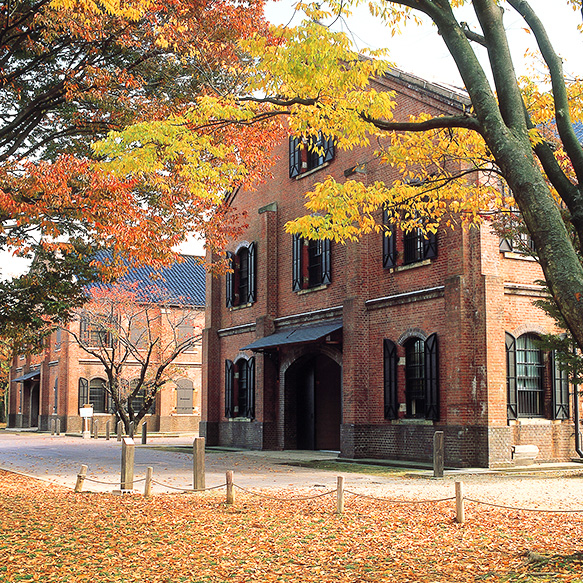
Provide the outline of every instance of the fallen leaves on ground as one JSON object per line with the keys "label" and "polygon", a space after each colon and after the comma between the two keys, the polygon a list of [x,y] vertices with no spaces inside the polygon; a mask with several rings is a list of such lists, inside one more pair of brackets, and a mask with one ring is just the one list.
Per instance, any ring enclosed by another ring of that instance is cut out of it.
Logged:
{"label": "fallen leaves on ground", "polygon": [[270,491],[277,500],[238,492],[234,506],[226,506],[222,491],[193,494],[158,495],[146,500],[141,495],[79,494],[23,476],[0,471],[0,581],[169,583],[268,582],[308,581],[353,583],[373,581],[426,582],[465,581],[509,582],[518,581],[583,581],[583,514],[553,514],[503,510],[467,504],[465,525],[455,523],[454,501],[417,505],[396,505],[347,495],[344,515],[337,515],[335,495],[304,501],[282,500],[307,491]]}

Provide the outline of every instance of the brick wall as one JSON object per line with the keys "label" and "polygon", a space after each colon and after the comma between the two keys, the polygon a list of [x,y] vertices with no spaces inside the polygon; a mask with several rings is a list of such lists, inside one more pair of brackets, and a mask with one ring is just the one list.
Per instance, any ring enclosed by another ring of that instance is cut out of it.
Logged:
{"label": "brick wall", "polygon": [[[328,354],[331,348],[323,341],[300,347],[281,346],[268,355],[256,354],[256,420],[250,423],[228,421],[224,417],[224,360],[252,354],[240,348],[277,330],[342,316],[342,344],[335,358],[342,368],[342,407],[341,444],[342,456],[430,461],[433,433],[443,429],[446,439],[446,463],[455,466],[510,464],[512,444],[537,443],[544,459],[568,459],[572,452],[572,422],[528,424],[523,420],[509,426],[506,416],[506,373],[505,332],[550,331],[554,328],[545,314],[531,304],[537,293],[531,284],[541,276],[539,265],[520,256],[500,253],[498,239],[486,223],[479,228],[438,231],[438,257],[403,266],[403,233],[396,232],[397,268],[385,269],[382,264],[382,234],[367,235],[357,242],[331,245],[332,284],[311,290],[292,291],[292,237],[284,231],[287,222],[305,213],[304,194],[328,175],[344,181],[344,171],[360,163],[362,172],[351,177],[369,183],[397,178],[393,169],[375,159],[371,148],[357,148],[349,152],[337,151],[334,161],[317,170],[290,180],[288,172],[288,143],[283,143],[272,153],[278,158],[268,179],[256,189],[237,193],[235,208],[247,211],[245,233],[228,247],[233,253],[243,241],[257,243],[257,299],[252,305],[227,309],[224,276],[209,279],[203,382],[207,403],[204,415],[209,436],[224,445],[276,449],[297,447],[296,394],[294,364],[301,367],[308,354]],[[398,403],[405,404],[405,342],[412,337],[426,338],[435,332],[439,343],[440,413],[438,422],[408,420],[402,406],[398,421],[384,419],[383,339],[391,339],[398,347]],[[455,112],[461,103],[445,90],[422,85],[411,78],[390,76],[376,85],[399,92],[395,119],[407,119],[410,114]]]}

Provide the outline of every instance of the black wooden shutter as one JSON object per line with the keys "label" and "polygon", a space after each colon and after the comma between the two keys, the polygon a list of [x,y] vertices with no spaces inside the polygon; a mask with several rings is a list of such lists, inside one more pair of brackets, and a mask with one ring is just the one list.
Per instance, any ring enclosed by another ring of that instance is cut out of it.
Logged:
{"label": "black wooden shutter", "polygon": [[81,342],[85,344],[89,344],[89,326],[87,318],[84,316],[82,316],[80,322],[80,338]]}
{"label": "black wooden shutter", "polygon": [[247,377],[247,397],[246,401],[247,405],[247,409],[244,416],[250,419],[254,419],[255,415],[255,358],[250,358],[247,363],[246,371]]}
{"label": "black wooden shutter", "polygon": [[297,176],[301,173],[301,151],[300,147],[301,141],[299,138],[289,137],[289,175],[291,179]]}
{"label": "black wooden shutter", "polygon": [[293,235],[292,250],[292,288],[294,292],[302,289],[302,283],[303,279],[302,274],[302,262],[303,240],[299,235],[295,234]]}
{"label": "black wooden shutter", "polygon": [[428,233],[423,241],[423,249],[424,259],[428,259],[437,257],[438,250],[437,245],[437,233]]}
{"label": "black wooden shutter", "polygon": [[323,163],[331,161],[334,157],[335,152],[334,137],[330,136],[330,137],[322,136],[323,158]]}
{"label": "black wooden shutter", "polygon": [[384,342],[384,415],[385,419],[398,419],[398,411],[397,374],[397,366],[398,360],[396,346],[391,340],[385,339]]}
{"label": "black wooden shutter", "polygon": [[[234,306],[234,271],[230,271],[226,273],[226,307],[230,308]],[[232,252],[227,252],[228,265],[229,269],[234,270],[234,256]]]}
{"label": "black wooden shutter", "polygon": [[79,408],[83,407],[83,406],[89,402],[89,384],[87,379],[83,378],[79,378],[78,390]]}
{"label": "black wooden shutter", "polygon": [[434,333],[426,339],[424,348],[425,356],[425,360],[424,364],[425,368],[425,418],[431,420],[437,421],[439,418],[439,373],[438,344],[437,335]]}
{"label": "black wooden shutter", "polygon": [[331,243],[329,239],[325,239],[321,241],[322,259],[321,267],[322,269],[322,275],[321,280],[322,284],[331,284]]}
{"label": "black wooden shutter", "polygon": [[516,360],[516,340],[511,334],[506,333],[505,337],[507,372],[507,419],[517,419],[518,415],[517,396]]}
{"label": "black wooden shutter", "polygon": [[233,417],[233,394],[234,372],[234,366],[232,361],[226,359],[225,364],[225,417],[229,418]]}
{"label": "black wooden shutter", "polygon": [[388,214],[386,210],[383,210],[383,223],[386,228],[383,232],[383,268],[393,268],[396,264],[396,238],[394,225],[388,225]]}
{"label": "black wooden shutter", "polygon": [[551,354],[552,374],[553,382],[552,407],[553,419],[560,420],[569,419],[569,384],[567,371],[561,369],[557,361],[556,352],[552,350]]}
{"label": "black wooden shutter", "polygon": [[256,243],[254,242],[249,245],[248,252],[248,295],[246,303],[252,303],[256,301]]}

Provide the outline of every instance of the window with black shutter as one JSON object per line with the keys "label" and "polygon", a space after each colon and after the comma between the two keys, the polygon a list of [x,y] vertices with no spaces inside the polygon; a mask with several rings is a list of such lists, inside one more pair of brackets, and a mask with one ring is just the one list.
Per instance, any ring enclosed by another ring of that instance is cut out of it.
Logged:
{"label": "window with black shutter", "polygon": [[290,137],[289,142],[289,174],[290,178],[294,178],[312,170],[316,169],[333,160],[335,153],[334,138],[319,133],[318,136],[310,136],[306,138]]}
{"label": "window with black shutter", "polygon": [[568,372],[559,365],[555,351],[551,352],[551,363],[553,384],[552,391],[552,405],[553,419],[560,420],[564,420],[569,419],[569,385]]}
{"label": "window with black shutter", "polygon": [[225,372],[225,417],[230,418],[235,418],[239,417],[251,419],[255,418],[255,361],[253,357],[249,359],[239,359],[234,363],[229,360],[226,361]]}
{"label": "window with black shutter", "polygon": [[235,267],[234,256],[232,252],[227,252],[228,265],[229,269],[226,274],[226,307],[229,308],[233,307],[235,304],[235,292],[234,285]]}
{"label": "window with black shutter", "polygon": [[89,404],[89,381],[85,378],[79,378],[78,387],[78,404],[79,408],[83,407],[87,404]]}
{"label": "window with black shutter", "polygon": [[438,344],[437,336],[435,333],[426,338],[424,349],[425,353],[424,357],[425,373],[425,418],[436,422],[439,418],[439,373]]}
{"label": "window with black shutter", "polygon": [[505,338],[506,353],[507,373],[507,419],[512,420],[518,418],[516,379],[516,340],[513,335],[506,333]]}
{"label": "window with black shutter", "polygon": [[397,369],[398,359],[396,345],[391,340],[385,339],[384,342],[384,415],[385,419],[397,419],[399,406],[397,388]]}
{"label": "window with black shutter", "polygon": [[247,246],[243,246],[238,250],[237,255],[227,251],[230,271],[226,275],[226,307],[231,308],[235,306],[252,304],[256,301],[256,243],[252,243]]}
{"label": "window with black shutter", "polygon": [[515,339],[511,334],[506,333],[507,381],[507,403],[508,419],[515,419],[521,417],[544,417],[544,370],[543,353],[536,343],[536,336],[532,334],[524,334]]}
{"label": "window with black shutter", "polygon": [[405,345],[405,368],[407,417],[422,418],[435,421],[439,419],[439,375],[438,340],[436,334],[432,334],[425,340],[418,338],[411,338]]}
{"label": "window with black shutter", "polygon": [[293,291],[330,284],[332,280],[331,265],[331,247],[330,240],[326,239],[322,240],[314,240],[306,239],[294,234],[292,245],[292,287]]}
{"label": "window with black shutter", "polygon": [[234,408],[233,399],[234,371],[234,366],[232,361],[226,359],[225,364],[225,418],[233,418],[233,406]]}
{"label": "window with black shutter", "polygon": [[424,418],[425,414],[425,353],[423,340],[418,338],[412,338],[405,345],[405,353],[406,363],[405,367],[406,389],[406,398],[407,416],[414,418]]}
{"label": "window with black shutter", "polygon": [[425,234],[420,228],[414,228],[404,233],[404,247],[403,260],[404,264],[409,264],[437,257],[437,237],[436,233],[429,233]]}
{"label": "window with black shutter", "polygon": [[57,414],[58,404],[58,376],[55,380],[53,392],[54,392],[53,399],[53,414]]}
{"label": "window with black shutter", "polygon": [[391,268],[396,266],[397,259],[396,246],[395,226],[389,220],[387,211],[384,208],[383,213],[383,223],[384,227],[383,236],[383,268]]}

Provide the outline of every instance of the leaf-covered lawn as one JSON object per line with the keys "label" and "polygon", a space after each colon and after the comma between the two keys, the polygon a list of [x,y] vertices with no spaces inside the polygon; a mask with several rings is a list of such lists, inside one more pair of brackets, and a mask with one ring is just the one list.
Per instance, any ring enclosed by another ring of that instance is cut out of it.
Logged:
{"label": "leaf-covered lawn", "polygon": [[[160,495],[148,500],[139,495],[119,497],[101,494],[79,494],[21,476],[0,472],[0,581],[120,582],[238,582],[315,581],[345,582],[382,581],[417,582],[476,581],[583,581],[583,516],[576,514],[536,514],[467,505],[465,525],[455,524],[453,502],[409,506],[388,506],[381,502],[347,496],[345,515],[336,516],[334,495],[309,501],[284,502],[238,493],[234,507],[224,505],[224,492],[189,495]],[[286,490],[281,496],[298,495]]]}

